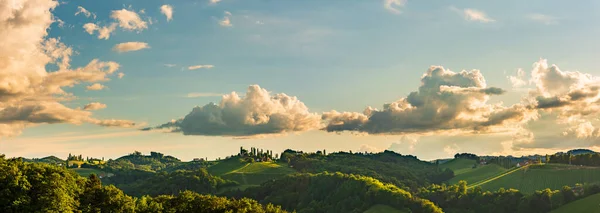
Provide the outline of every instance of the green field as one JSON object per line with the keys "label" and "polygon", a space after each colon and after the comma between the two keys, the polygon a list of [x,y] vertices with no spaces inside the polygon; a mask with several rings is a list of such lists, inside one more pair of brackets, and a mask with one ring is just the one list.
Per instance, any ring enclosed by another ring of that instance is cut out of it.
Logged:
{"label": "green field", "polygon": [[257,186],[269,180],[275,179],[296,172],[296,171],[290,168],[286,164],[271,162],[260,162],[248,163],[243,161],[238,158],[233,158],[221,161],[214,165],[209,167],[208,171],[212,174],[220,176],[225,179],[236,181],[241,184],[236,188],[243,189],[254,186]]}
{"label": "green field", "polygon": [[378,204],[373,206],[363,213],[404,213],[404,211],[401,211],[389,206],[385,205]]}
{"label": "green field", "polygon": [[542,190],[547,188],[554,189],[559,189],[566,185],[573,186],[577,183],[600,183],[600,168],[594,167],[585,167],[556,164],[547,164],[543,165],[533,165],[528,168],[520,169],[516,170],[512,173],[503,176],[494,180],[481,184],[482,189],[492,191],[502,188],[506,189],[511,188],[517,189],[524,193],[532,193],[538,190]]}
{"label": "green field", "polygon": [[572,202],[557,209],[551,212],[552,213],[577,213],[582,212],[580,213],[595,212],[600,212],[600,194],[596,194],[585,198]]}
{"label": "green field", "polygon": [[503,173],[508,170],[495,164],[484,165],[482,166],[478,165],[476,168],[472,168],[476,161],[468,159],[454,159],[446,163],[439,165],[443,168],[448,168],[454,171],[455,177],[447,181],[451,184],[456,184],[461,180],[465,180],[470,185],[490,178]]}

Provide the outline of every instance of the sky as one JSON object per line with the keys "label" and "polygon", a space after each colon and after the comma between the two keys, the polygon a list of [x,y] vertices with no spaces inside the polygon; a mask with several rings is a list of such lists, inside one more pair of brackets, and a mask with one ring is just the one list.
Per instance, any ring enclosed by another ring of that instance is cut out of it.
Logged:
{"label": "sky", "polygon": [[367,152],[390,150],[427,160],[452,157],[456,152],[469,152],[481,155],[511,155],[546,154],[576,148],[585,148],[600,151],[600,67],[597,62],[600,55],[600,2],[591,0],[572,2],[555,0],[453,1],[379,0],[366,1],[218,0],[77,0],[65,1],[43,0],[6,0],[0,2],[0,152],[10,157],[66,156],[70,153],[94,157],[116,158],[134,151],[157,151],[186,160],[197,158],[221,158],[235,153],[242,146],[253,146],[280,152],[288,148],[312,152],[317,150]]}

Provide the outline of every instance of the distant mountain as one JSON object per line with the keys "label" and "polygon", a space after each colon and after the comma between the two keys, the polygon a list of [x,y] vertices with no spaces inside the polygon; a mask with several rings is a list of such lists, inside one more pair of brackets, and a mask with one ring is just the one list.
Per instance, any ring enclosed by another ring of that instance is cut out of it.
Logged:
{"label": "distant mountain", "polygon": [[587,149],[574,149],[569,151],[566,153],[571,153],[572,155],[589,154],[595,153],[597,152]]}

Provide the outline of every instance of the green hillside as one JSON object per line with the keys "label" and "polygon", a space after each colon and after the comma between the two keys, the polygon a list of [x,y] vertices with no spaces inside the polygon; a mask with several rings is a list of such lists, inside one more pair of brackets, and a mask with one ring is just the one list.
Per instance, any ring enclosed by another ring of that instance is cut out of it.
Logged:
{"label": "green hillside", "polygon": [[[380,210],[390,210],[384,207],[385,206],[408,212],[439,213],[443,212],[440,208],[430,201],[413,196],[410,192],[403,190],[392,184],[384,183],[374,178],[358,175],[343,174],[338,172],[334,173],[323,172],[318,174],[300,173],[289,175],[274,181],[270,181],[263,184],[256,188],[248,189],[234,197],[246,197],[255,199],[262,203],[272,203],[276,205],[280,205],[285,209],[291,211],[295,210],[298,212],[363,212],[374,209],[376,213]],[[383,206],[377,206],[373,209],[376,204],[385,205]]]}
{"label": "green hillside", "polygon": [[456,184],[461,180],[465,180],[469,184],[476,183],[490,178],[501,174],[508,170],[498,165],[494,164],[482,165],[484,166],[479,165],[475,168],[472,166],[475,165],[476,161],[471,159],[457,158],[440,165],[441,168],[445,169],[447,168],[453,170],[455,177],[449,180],[448,183],[452,184]]}
{"label": "green hillside", "polygon": [[227,180],[232,180],[237,182],[240,184],[239,188],[242,189],[253,186],[257,186],[264,182],[278,178],[296,172],[285,164],[273,162],[260,162],[248,163],[237,157],[232,158],[220,161],[208,168],[208,171],[212,174],[220,176]]}
{"label": "green hillside", "polygon": [[589,213],[596,212],[600,212],[600,194],[596,194],[573,202],[563,206],[551,212],[552,213],[574,213],[579,212],[584,213],[591,212]]}
{"label": "green hillside", "polygon": [[446,169],[446,168],[450,169],[455,172],[453,174],[458,175],[469,171],[472,170],[472,166],[477,162],[475,160],[462,158],[457,158],[449,161],[440,165],[441,168]]}
{"label": "green hillside", "polygon": [[578,183],[600,183],[600,168],[596,167],[586,167],[557,164],[546,164],[544,165],[533,165],[528,168],[520,169],[512,173],[503,176],[497,179],[481,184],[482,189],[492,191],[502,188],[506,189],[511,188],[517,189],[524,193],[532,193],[536,191],[548,188],[553,189],[559,189],[563,186],[567,185],[572,186]]}
{"label": "green hillside", "polygon": [[405,212],[396,209],[387,205],[384,205],[378,204],[373,206],[364,212],[365,213],[403,213]]}

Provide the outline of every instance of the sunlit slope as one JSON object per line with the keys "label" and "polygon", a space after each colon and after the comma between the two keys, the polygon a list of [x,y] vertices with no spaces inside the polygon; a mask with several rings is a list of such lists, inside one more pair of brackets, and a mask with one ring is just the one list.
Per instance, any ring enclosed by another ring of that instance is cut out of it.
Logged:
{"label": "sunlit slope", "polygon": [[245,188],[258,185],[269,180],[275,179],[295,172],[296,171],[290,168],[285,164],[272,162],[261,162],[247,163],[238,158],[233,158],[231,159],[224,160],[208,168],[209,173],[220,176],[225,179],[237,181],[241,185],[240,188]]}
{"label": "sunlit slope", "polygon": [[567,204],[551,212],[552,213],[580,213],[578,212],[585,213],[589,212],[591,213],[600,212],[600,194],[596,194]]}
{"label": "sunlit slope", "polygon": [[475,160],[460,158],[456,158],[449,161],[440,165],[440,167],[444,169],[448,168],[455,172],[453,173],[456,175],[462,174],[462,173],[470,171],[472,167],[476,162]]}
{"label": "sunlit slope", "polygon": [[516,170],[513,172],[502,176],[494,180],[486,182],[480,185],[484,191],[485,190],[494,191],[501,188],[513,188],[525,193],[532,193],[536,191],[548,188],[553,189],[559,189],[566,185],[573,186],[578,183],[600,183],[600,168],[596,167],[585,167],[555,164],[546,164],[544,165],[533,165],[526,168]]}
{"label": "sunlit slope", "polygon": [[461,180],[465,180],[470,185],[493,177],[501,174],[508,170],[495,164],[479,165],[475,168],[472,166],[477,162],[474,160],[458,158],[450,161],[439,166],[443,168],[448,168],[454,171],[455,177],[447,181],[451,184],[456,184]]}

